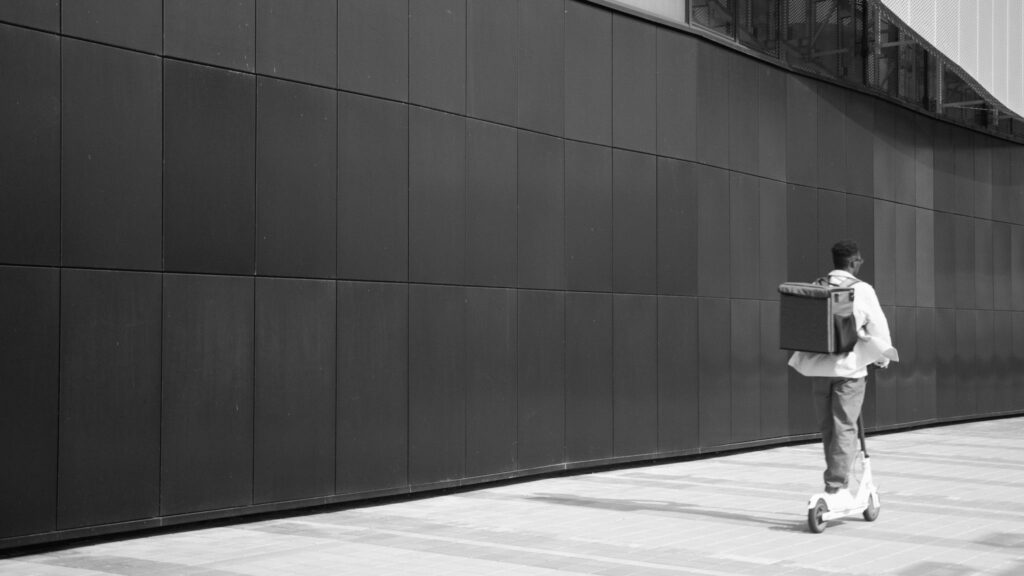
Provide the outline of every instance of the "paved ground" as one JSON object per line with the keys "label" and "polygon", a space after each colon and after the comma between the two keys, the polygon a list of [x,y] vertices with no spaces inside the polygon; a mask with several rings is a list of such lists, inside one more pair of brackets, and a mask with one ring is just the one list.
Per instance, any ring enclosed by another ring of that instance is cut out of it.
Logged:
{"label": "paved ground", "polygon": [[368,574],[487,575],[757,575],[888,574],[904,576],[1024,575],[1024,417],[908,431],[869,438],[873,469],[883,497],[881,514],[875,524],[856,518],[830,524],[824,534],[814,535],[806,529],[806,497],[820,486],[820,444],[775,448],[719,457],[524,482],[466,492],[365,507],[129,539],[0,560],[0,575],[199,575],[203,576]]}

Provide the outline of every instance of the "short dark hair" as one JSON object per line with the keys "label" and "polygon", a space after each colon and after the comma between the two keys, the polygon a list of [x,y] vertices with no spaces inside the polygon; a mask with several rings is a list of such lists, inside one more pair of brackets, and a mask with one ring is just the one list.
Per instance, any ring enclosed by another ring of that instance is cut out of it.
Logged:
{"label": "short dark hair", "polygon": [[857,243],[852,240],[840,240],[833,245],[831,249],[833,261],[834,269],[842,269],[846,268],[851,258],[859,253],[859,249]]}

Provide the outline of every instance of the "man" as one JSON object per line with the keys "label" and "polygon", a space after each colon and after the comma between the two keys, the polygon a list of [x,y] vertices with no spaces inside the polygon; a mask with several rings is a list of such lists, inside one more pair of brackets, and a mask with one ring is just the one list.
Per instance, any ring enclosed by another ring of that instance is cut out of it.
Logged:
{"label": "man", "polygon": [[[867,365],[850,370],[843,364],[848,355],[832,355],[827,361],[835,363],[834,377],[816,379],[814,392],[817,415],[819,419],[827,467],[824,473],[825,492],[849,497],[848,485],[852,465],[859,449],[857,425],[864,397]],[[856,277],[864,261],[855,242],[843,239],[831,248],[834,268],[828,275],[828,283],[833,286],[852,287],[854,291],[853,312],[860,340],[880,342],[885,346],[892,347],[888,324],[872,286]],[[887,367],[890,359],[882,357],[873,363],[882,368]]]}

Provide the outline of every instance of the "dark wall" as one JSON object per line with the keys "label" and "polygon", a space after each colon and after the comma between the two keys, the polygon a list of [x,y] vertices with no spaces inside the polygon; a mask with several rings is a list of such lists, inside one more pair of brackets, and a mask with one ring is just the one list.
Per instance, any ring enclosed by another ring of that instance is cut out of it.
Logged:
{"label": "dark wall", "polygon": [[815,278],[829,269],[828,246],[843,236],[857,239],[865,255],[864,278],[876,287],[904,362],[870,378],[865,420],[875,429],[1024,412],[1024,147],[926,117],[880,99],[767,65],[705,40],[576,0],[353,0],[90,2],[7,2],[0,11],[0,305],[0,460],[11,473],[0,474],[0,547],[428,489],[598,464],[684,455],[803,437],[815,431],[810,382],[789,371],[778,345],[778,283]]}

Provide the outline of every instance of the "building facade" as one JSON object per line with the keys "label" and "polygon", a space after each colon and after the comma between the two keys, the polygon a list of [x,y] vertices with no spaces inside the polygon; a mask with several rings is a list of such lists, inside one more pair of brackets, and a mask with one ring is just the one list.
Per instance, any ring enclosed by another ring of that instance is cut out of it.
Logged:
{"label": "building facade", "polygon": [[867,261],[861,272],[879,293],[903,362],[870,377],[864,417],[874,431],[1024,412],[1024,145],[1004,134],[937,114],[884,91],[853,86],[757,55],[707,29],[585,0],[231,0],[9,1],[0,3],[0,363],[0,548],[415,492],[601,465],[668,458],[813,438],[815,427],[810,382],[789,370],[778,344],[778,283],[816,278],[831,267],[828,247],[841,237],[858,240]]}

